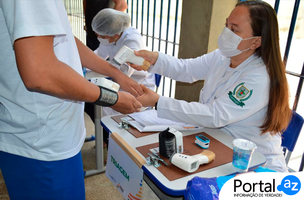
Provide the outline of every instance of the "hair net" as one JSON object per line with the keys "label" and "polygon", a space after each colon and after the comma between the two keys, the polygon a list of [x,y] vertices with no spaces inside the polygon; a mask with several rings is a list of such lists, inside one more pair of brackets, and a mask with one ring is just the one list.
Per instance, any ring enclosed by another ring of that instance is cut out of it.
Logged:
{"label": "hair net", "polygon": [[112,36],[116,34],[119,34],[125,30],[130,26],[130,16],[126,13],[109,8],[107,8],[98,12],[94,18],[93,17],[92,26],[93,31],[100,35],[103,35]]}

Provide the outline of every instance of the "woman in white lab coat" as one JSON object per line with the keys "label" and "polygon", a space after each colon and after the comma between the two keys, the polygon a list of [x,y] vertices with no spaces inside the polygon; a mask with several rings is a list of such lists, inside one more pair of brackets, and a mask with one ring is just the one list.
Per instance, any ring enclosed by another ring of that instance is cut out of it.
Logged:
{"label": "woman in white lab coat", "polygon": [[[291,112],[288,103],[289,98],[287,81],[285,75],[285,69],[281,60],[276,13],[271,6],[264,2],[243,2],[236,5],[226,21],[226,26],[218,39],[219,49],[205,55],[192,59],[178,59],[157,52],[141,51],[136,53],[151,63],[150,72],[157,73],[181,81],[189,83],[205,79],[205,84],[200,93],[199,102],[187,102],[160,96],[144,87],[145,94],[137,99],[145,106],[155,106],[159,117],[188,123],[210,128],[219,128],[226,133],[236,138],[243,138],[255,142],[258,151],[265,155],[267,160],[266,167],[278,171],[283,171],[287,170],[281,147],[281,141],[280,132],[288,126],[290,120]],[[131,65],[139,70],[139,66]]]}
{"label": "woman in white lab coat", "polygon": [[[94,51],[97,55],[107,60],[114,66],[121,70],[125,74],[137,82],[137,83],[142,84],[151,89],[154,90],[155,86],[155,75],[151,73],[144,71],[138,71],[129,66],[125,63],[121,65],[117,64],[113,59],[113,58],[120,49],[124,45],[135,51],[146,48],[143,41],[142,37],[136,28],[130,27],[130,16],[126,13],[109,8],[99,11],[93,19],[92,24],[92,28],[94,32],[95,32],[100,43],[99,47]],[[103,116],[115,114],[120,113],[110,108],[103,108]]]}

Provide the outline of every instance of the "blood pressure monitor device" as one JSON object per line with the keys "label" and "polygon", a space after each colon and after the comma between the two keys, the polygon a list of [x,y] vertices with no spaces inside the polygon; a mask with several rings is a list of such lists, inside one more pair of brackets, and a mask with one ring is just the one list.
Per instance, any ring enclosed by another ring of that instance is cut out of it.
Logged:
{"label": "blood pressure monitor device", "polygon": [[171,133],[175,136],[176,142],[176,149],[177,151],[175,152],[179,153],[183,153],[183,137],[182,133],[177,130],[173,128],[170,128],[169,131]]}
{"label": "blood pressure monitor device", "polygon": [[91,78],[91,80],[90,81],[96,85],[106,88],[115,92],[119,92],[118,91],[120,87],[120,85],[114,82],[103,77],[97,77],[95,78]]}
{"label": "blood pressure monitor device", "polygon": [[184,149],[183,148],[183,137],[182,133],[173,128],[167,128],[166,130],[159,133],[159,153],[163,156],[167,158],[169,158],[172,154],[179,153],[183,153]]}
{"label": "blood pressure monitor device", "polygon": [[201,134],[197,135],[196,134],[196,138],[195,143],[202,148],[205,149],[209,148],[210,140],[205,136]]}

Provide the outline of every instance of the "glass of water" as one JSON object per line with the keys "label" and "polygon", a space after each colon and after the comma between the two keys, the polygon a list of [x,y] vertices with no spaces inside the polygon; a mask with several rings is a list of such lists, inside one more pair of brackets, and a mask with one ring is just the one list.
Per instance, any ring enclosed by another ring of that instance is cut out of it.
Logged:
{"label": "glass of water", "polygon": [[254,151],[257,147],[256,144],[250,141],[243,139],[234,139],[233,142],[233,160],[232,164],[242,172],[247,172],[249,167],[250,162]]}

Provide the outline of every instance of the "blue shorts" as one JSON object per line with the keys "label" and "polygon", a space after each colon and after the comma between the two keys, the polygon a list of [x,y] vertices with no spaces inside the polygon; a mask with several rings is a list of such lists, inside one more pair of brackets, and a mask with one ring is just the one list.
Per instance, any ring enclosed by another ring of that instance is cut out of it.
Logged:
{"label": "blue shorts", "polygon": [[80,152],[75,156],[68,159],[57,161],[42,161],[28,158],[0,151],[0,168],[2,172],[10,198],[11,200],[20,199],[26,199],[61,200],[85,200],[85,190],[82,157]]}

